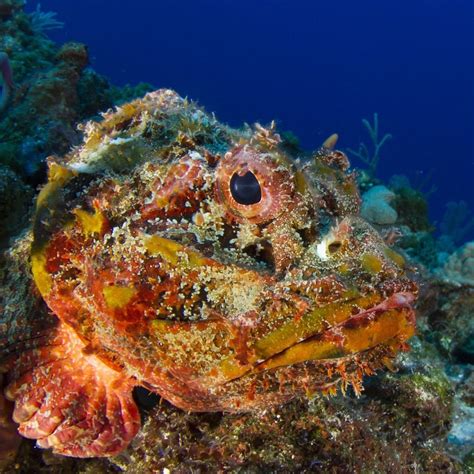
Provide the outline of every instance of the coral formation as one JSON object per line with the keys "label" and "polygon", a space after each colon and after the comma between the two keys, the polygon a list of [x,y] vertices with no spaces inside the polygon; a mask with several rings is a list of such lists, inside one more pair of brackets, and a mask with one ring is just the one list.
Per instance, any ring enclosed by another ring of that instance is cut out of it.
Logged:
{"label": "coral formation", "polygon": [[432,268],[438,265],[439,256],[437,250],[437,243],[431,232],[423,231],[417,231],[413,232],[408,226],[400,226],[401,236],[397,242],[397,246],[403,250],[408,257],[414,262]]}
{"label": "coral formation", "polygon": [[[148,413],[143,430],[124,456],[116,456],[111,462],[130,473],[190,470],[246,472],[411,472],[415,462],[422,472],[448,472],[457,466],[447,455],[436,455],[433,447],[439,446],[442,436],[447,433],[452,399],[448,381],[440,374],[421,377],[413,381],[408,375],[399,379],[389,375],[380,376],[367,388],[369,394],[360,399],[352,397],[336,397],[331,399],[297,400],[277,409],[269,409],[258,416],[252,413],[240,415],[202,414],[183,415],[165,403]],[[439,423],[440,429],[432,430]]]}
{"label": "coral formation", "polygon": [[35,10],[31,14],[30,12],[31,27],[35,33],[40,34],[45,34],[49,31],[57,29],[60,29],[64,27],[64,23],[56,19],[56,12],[45,12],[41,10],[41,4],[38,4]]}
{"label": "coral formation", "polygon": [[[81,74],[88,62],[87,52],[84,46],[74,43],[69,43],[62,47],[52,59],[54,66],[35,74],[34,80],[20,83],[12,99],[12,107],[7,116],[0,122],[0,157],[2,162],[8,165],[21,174],[34,174],[49,153],[64,152],[79,139],[75,124],[81,118],[77,112],[80,102],[76,91],[79,83]],[[35,116],[35,120],[31,120],[32,112]]]}
{"label": "coral formation", "polygon": [[136,473],[175,472],[379,472],[387,473],[414,472],[461,472],[461,464],[442,451],[442,443],[449,431],[453,396],[451,384],[437,367],[431,372],[411,377],[409,373],[400,376],[385,374],[375,377],[362,397],[316,398],[310,401],[298,399],[280,407],[268,409],[260,413],[229,414],[215,413],[188,413],[177,410],[165,401],[154,408],[144,410],[144,426],[129,448],[125,452],[106,461],[89,461],[73,468],[69,459],[43,454],[43,459],[36,459],[36,466],[47,463],[51,467],[82,472],[88,467],[95,472],[118,472]]}
{"label": "coral formation", "polygon": [[445,277],[462,284],[468,284],[474,286],[474,241],[465,244],[453,253],[448,259],[442,271]]}
{"label": "coral formation", "polygon": [[414,232],[432,232],[434,229],[432,224],[430,223],[428,213],[428,204],[426,195],[408,185],[403,186],[397,186],[392,188],[395,193],[395,197],[393,201],[393,205],[397,212],[398,216],[398,224],[407,226]]}
{"label": "coral formation", "polygon": [[387,225],[394,224],[397,220],[398,217],[397,212],[391,205],[395,198],[395,194],[386,187],[382,185],[378,185],[371,188],[363,194],[362,199],[361,215],[370,222],[379,225]]}
{"label": "coral formation", "polygon": [[362,122],[368,133],[373,147],[372,154],[369,150],[368,146],[363,142],[359,143],[359,150],[348,149],[348,152],[361,160],[364,164],[368,166],[368,171],[371,176],[374,177],[380,160],[380,151],[387,141],[393,137],[389,134],[385,134],[381,139],[379,136],[379,128],[378,113],[373,113],[373,126],[367,119],[363,119]]}

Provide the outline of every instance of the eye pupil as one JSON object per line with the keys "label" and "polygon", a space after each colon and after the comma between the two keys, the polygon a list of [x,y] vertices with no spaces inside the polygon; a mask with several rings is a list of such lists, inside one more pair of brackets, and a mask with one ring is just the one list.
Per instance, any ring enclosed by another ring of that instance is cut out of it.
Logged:
{"label": "eye pupil", "polygon": [[232,177],[230,183],[230,190],[233,197],[237,203],[245,205],[257,204],[261,199],[261,190],[259,182],[253,173],[247,170],[247,173],[240,177],[236,172]]}

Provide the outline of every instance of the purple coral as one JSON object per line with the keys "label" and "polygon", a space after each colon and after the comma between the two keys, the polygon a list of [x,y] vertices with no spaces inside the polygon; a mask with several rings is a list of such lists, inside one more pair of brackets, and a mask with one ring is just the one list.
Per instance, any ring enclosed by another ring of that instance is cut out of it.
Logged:
{"label": "purple coral", "polygon": [[14,86],[13,77],[11,68],[8,56],[6,53],[0,52],[0,74],[3,79],[3,87],[2,94],[0,98],[0,112],[5,108],[7,103],[9,99]]}

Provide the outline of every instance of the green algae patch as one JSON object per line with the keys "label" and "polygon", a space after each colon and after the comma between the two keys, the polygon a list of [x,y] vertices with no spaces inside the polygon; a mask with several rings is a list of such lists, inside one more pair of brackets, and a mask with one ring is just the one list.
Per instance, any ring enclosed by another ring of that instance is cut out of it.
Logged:
{"label": "green algae patch", "polygon": [[409,380],[418,391],[419,394],[425,397],[428,396],[437,396],[442,402],[451,403],[452,391],[451,385],[444,372],[439,369],[434,369],[428,374],[413,374]]}

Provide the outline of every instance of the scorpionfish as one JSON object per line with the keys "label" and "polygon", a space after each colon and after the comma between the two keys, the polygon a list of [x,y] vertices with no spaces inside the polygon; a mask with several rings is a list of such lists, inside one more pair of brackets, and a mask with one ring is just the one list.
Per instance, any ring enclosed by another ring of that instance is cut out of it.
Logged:
{"label": "scorpionfish", "polygon": [[[140,414],[133,397],[134,387],[141,386],[185,410],[234,412],[259,409],[318,392],[331,393],[350,386],[359,394],[363,377],[388,364],[415,332],[414,303],[418,291],[402,256],[386,245],[377,231],[359,216],[360,196],[345,153],[335,150],[333,137],[311,156],[297,157],[276,131],[274,125],[232,129],[171,90],[159,90],[103,114],[102,119],[81,125],[85,140],[64,157],[50,157],[48,181],[37,197],[29,257],[37,302],[21,312],[22,301],[8,307],[14,318],[0,320],[1,370],[5,375],[5,396],[14,403],[13,417],[22,435],[55,452],[74,457],[111,456],[124,450],[140,429]],[[27,271],[15,275],[26,279]]]}

